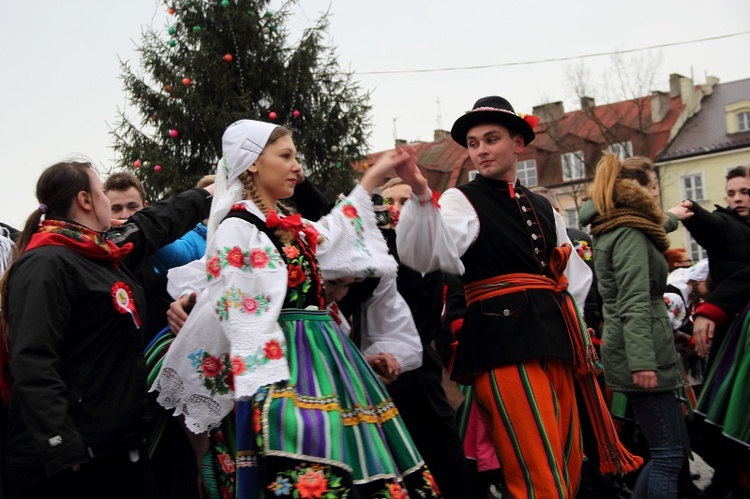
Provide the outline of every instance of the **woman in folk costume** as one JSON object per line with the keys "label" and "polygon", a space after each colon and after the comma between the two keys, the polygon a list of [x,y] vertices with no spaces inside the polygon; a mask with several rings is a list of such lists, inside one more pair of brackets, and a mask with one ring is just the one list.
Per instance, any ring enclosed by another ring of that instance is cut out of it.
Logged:
{"label": "woman in folk costume", "polygon": [[696,308],[708,293],[708,259],[702,259],[693,266],[685,268],[675,268],[669,275],[667,279],[667,286],[664,298],[678,353],[683,365],[685,375],[689,385],[686,389],[687,402],[691,409],[695,408],[696,396],[700,391],[704,376],[705,362],[697,353],[693,336],[693,326],[692,315]]}
{"label": "woman in folk costume", "polygon": [[[598,288],[603,300],[604,329],[601,355],[606,381],[613,391],[625,394],[650,448],[651,458],[641,472],[634,489],[634,498],[677,498],[679,472],[689,451],[685,419],[675,392],[683,387],[684,383],[663,296],[666,287],[668,266],[663,254],[670,246],[664,227],[665,215],[658,205],[656,180],[651,161],[643,157],[629,158],[622,162],[613,154],[605,153],[597,166],[591,199],[581,209],[581,224],[591,224]],[[672,226],[677,220],[671,216]]]}
{"label": "woman in folk costume", "polygon": [[[168,352],[154,387],[164,408],[174,408],[197,438],[194,446],[199,459],[208,449],[207,431],[216,427],[235,408],[236,448],[220,457],[222,469],[236,472],[237,480],[221,490],[222,496],[251,497],[398,497],[406,488],[411,496],[434,497],[433,481],[384,388],[359,352],[326,311],[320,267],[328,268],[327,277],[395,276],[396,266],[376,226],[370,196],[373,187],[382,184],[382,176],[399,163],[414,160],[405,151],[391,152],[369,169],[347,199],[319,222],[314,224],[289,213],[279,200],[291,197],[300,167],[290,132],[281,126],[243,119],[228,127],[223,137],[223,157],[217,169],[216,195],[209,220],[209,237],[203,277],[198,279],[189,267],[170,271],[171,287],[184,290],[203,288],[193,311]],[[233,448],[235,441],[229,436],[226,443]]]}

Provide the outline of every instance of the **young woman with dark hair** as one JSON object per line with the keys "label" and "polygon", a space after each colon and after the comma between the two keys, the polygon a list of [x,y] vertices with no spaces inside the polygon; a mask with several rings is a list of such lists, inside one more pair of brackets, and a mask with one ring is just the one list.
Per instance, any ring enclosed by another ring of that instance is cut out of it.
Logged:
{"label": "young woman with dark hair", "polygon": [[147,489],[145,457],[141,451],[146,422],[146,377],[140,328],[144,302],[143,290],[127,268],[138,264],[149,254],[182,234],[206,215],[208,192],[202,189],[191,190],[133,216],[129,222],[110,232],[110,203],[103,190],[102,182],[89,161],[66,161],[51,166],[41,174],[36,191],[39,207],[30,215],[18,240],[18,256],[2,279],[2,319],[6,326],[0,346],[3,367],[8,366],[10,378],[0,373],[0,393],[8,393],[8,437],[4,444],[6,475],[12,497],[37,498],[68,497],[143,497]]}

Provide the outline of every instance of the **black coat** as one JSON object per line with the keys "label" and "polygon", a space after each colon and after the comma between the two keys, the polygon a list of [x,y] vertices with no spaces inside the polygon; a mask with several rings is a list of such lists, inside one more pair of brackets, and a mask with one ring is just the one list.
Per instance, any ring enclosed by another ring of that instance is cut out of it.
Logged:
{"label": "black coat", "polygon": [[698,203],[693,202],[693,208],[694,216],[682,222],[684,226],[699,245],[707,250],[709,262],[709,272],[714,285],[718,285],[725,279],[734,273],[750,265],[750,224],[747,219],[741,217],[733,210],[717,206],[715,212],[709,212],[701,207]]}
{"label": "black coat", "polygon": [[107,233],[108,238],[119,245],[133,242],[133,250],[117,265],[87,258],[71,248],[56,246],[42,246],[24,253],[10,270],[8,285],[8,310],[12,383],[8,417],[8,439],[4,445],[8,462],[16,466],[44,465],[46,475],[52,475],[93,457],[137,448],[142,442],[147,421],[146,376],[142,334],[129,314],[119,313],[114,306],[112,292],[116,282],[129,286],[139,312],[145,310],[145,298],[139,282],[128,269],[137,267],[147,256],[192,228],[196,222],[206,217],[209,209],[207,193],[202,189],[194,189],[167,201],[156,203],[136,214],[124,226]]}

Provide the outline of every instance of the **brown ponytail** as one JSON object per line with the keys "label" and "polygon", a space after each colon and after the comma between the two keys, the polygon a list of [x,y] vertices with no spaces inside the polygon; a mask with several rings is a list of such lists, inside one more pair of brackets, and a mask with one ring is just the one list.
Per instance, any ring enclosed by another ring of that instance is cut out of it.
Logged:
{"label": "brown ponytail", "polygon": [[[29,215],[17,242],[17,248],[13,260],[8,267],[0,282],[0,309],[2,313],[2,321],[7,322],[7,280],[13,266],[17,260],[24,252],[32,236],[37,230],[41,222],[42,216],[67,216],[74,200],[80,191],[91,192],[89,172],[94,170],[92,164],[88,162],[69,161],[55,164],[44,170],[39,179],[36,186],[36,196],[41,206]],[[6,337],[1,340],[7,341]]]}
{"label": "brown ponytail", "polygon": [[591,198],[599,214],[608,217],[615,208],[614,197],[615,184],[618,179],[625,179],[636,180],[641,186],[646,187],[652,183],[651,173],[654,169],[652,160],[642,156],[628,158],[621,162],[618,156],[610,152],[604,152],[596,167],[596,171],[592,187]]}

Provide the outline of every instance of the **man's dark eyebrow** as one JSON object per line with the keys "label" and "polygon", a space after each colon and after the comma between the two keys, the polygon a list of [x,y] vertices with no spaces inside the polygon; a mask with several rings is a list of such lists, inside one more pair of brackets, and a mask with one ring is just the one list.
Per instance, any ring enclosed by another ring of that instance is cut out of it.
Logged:
{"label": "man's dark eyebrow", "polygon": [[[482,135],[482,137],[486,137],[492,134],[496,134],[500,132],[497,131],[499,130],[493,129],[486,132]],[[474,136],[467,136],[467,141],[472,139],[476,139],[476,137]]]}

